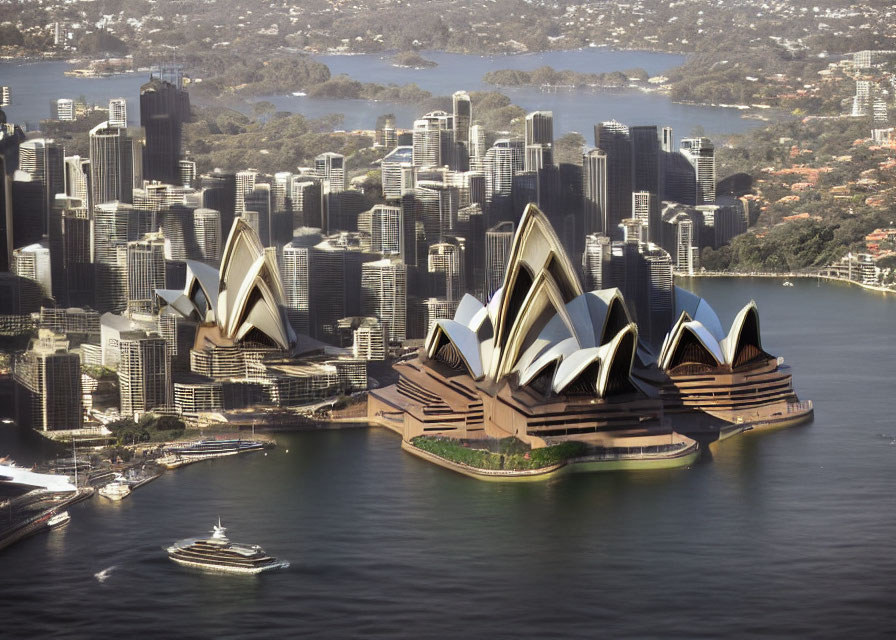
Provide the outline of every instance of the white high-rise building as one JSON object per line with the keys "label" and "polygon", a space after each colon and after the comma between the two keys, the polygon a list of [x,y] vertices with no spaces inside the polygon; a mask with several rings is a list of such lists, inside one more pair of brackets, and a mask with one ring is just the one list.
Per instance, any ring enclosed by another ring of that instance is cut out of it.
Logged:
{"label": "white high-rise building", "polygon": [[257,170],[250,169],[241,171],[235,174],[236,185],[235,214],[240,215],[245,212],[245,195],[254,190],[258,174]]}
{"label": "white high-rise building", "polygon": [[513,176],[524,169],[524,144],[520,141],[512,141],[508,139],[500,139],[486,152],[484,164],[487,192],[489,199],[498,196],[511,196]]}
{"label": "white high-rise building", "polygon": [[161,233],[146,234],[143,239],[129,242],[127,246],[127,271],[128,311],[138,313],[150,313],[154,311],[156,306],[156,290],[165,289],[165,239]]}
{"label": "white high-rise building", "polygon": [[[402,196],[407,186],[406,181],[403,177],[403,173],[409,169],[413,175],[413,146],[398,146],[381,160],[381,176],[383,188],[383,196],[387,199],[397,199]],[[409,188],[414,188],[412,183]]]}
{"label": "white high-rise building", "polygon": [[45,296],[50,297],[52,293],[52,287],[49,249],[40,244],[36,243],[31,245],[14,250],[11,263],[11,271],[21,277],[25,277],[39,284]]}
{"label": "white high-rise building", "polygon": [[694,169],[696,186],[695,205],[713,204],[716,198],[716,167],[714,153],[714,147],[711,141],[705,137],[689,138],[681,140],[681,152]]}
{"label": "white high-rise building", "polygon": [[425,115],[414,122],[412,142],[413,164],[418,167],[436,167],[450,164],[448,147],[453,146],[454,138],[454,127],[453,116],[443,111],[435,111]]}
{"label": "white high-rise building", "polygon": [[362,213],[359,219],[359,231],[370,233],[370,250],[375,253],[380,253],[384,255],[402,255],[402,211],[400,206],[378,205],[374,206],[370,211]]}
{"label": "white high-rise building", "polygon": [[159,334],[134,331],[121,333],[119,342],[120,358],[118,369],[122,415],[129,416],[169,406],[172,392],[171,367],[170,357],[166,341]]}
{"label": "white high-rise building", "polygon": [[486,231],[485,264],[485,284],[486,298],[490,298],[503,284],[511,246],[515,230],[514,222],[502,222]]}
{"label": "white high-rise building", "polygon": [[325,193],[335,193],[345,191],[348,187],[348,177],[345,168],[345,157],[341,154],[330,152],[318,155],[315,159],[315,171],[317,176],[321,179]]}
{"label": "white high-rise building", "polygon": [[127,117],[127,104],[125,98],[114,98],[109,101],[109,117],[108,121],[110,127],[116,127],[123,128],[128,126]]}
{"label": "white high-rise building", "polygon": [[385,327],[391,343],[402,343],[406,338],[406,329],[407,281],[406,266],[397,258],[385,258],[378,261],[362,264],[361,284],[362,294],[361,307],[363,315],[378,317]]}
{"label": "white high-rise building", "polygon": [[203,261],[212,264],[216,264],[220,261],[222,245],[222,231],[219,211],[206,208],[197,208],[193,213],[196,242]]}
{"label": "white high-rise building", "polygon": [[607,223],[607,203],[608,199],[607,180],[607,156],[601,149],[591,149],[583,154],[583,186],[584,208],[584,230],[587,235],[604,231]]}
{"label": "white high-rise building", "polygon": [[61,121],[75,121],[75,113],[74,102],[72,99],[64,98],[60,98],[55,101],[53,111],[54,118]]}
{"label": "white high-rise building", "polygon": [[0,107],[5,107],[10,105],[11,101],[11,95],[9,86],[0,86]]}
{"label": "white high-rise building", "polygon": [[582,258],[582,266],[583,284],[585,291],[592,291],[606,288],[606,284],[609,280],[605,271],[605,267],[609,262],[611,255],[611,243],[610,238],[600,233],[593,233],[585,237],[585,248]]}

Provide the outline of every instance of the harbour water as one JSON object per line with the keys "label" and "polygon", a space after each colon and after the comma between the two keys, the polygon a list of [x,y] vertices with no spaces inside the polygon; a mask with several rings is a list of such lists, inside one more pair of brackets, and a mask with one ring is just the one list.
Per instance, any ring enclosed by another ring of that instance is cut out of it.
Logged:
{"label": "harbour water", "polygon": [[[896,299],[845,285],[798,280],[791,289],[772,279],[702,279],[684,282],[711,301],[726,325],[750,297],[759,303],[764,348],[792,364],[798,394],[815,402],[816,416],[812,425],[763,434],[751,433],[727,440],[689,469],[661,472],[568,475],[542,483],[505,485],[479,482],[441,469],[400,451],[398,437],[378,428],[279,434],[276,450],[201,463],[166,474],[119,503],[95,499],[70,507],[71,524],[61,530],[36,536],[0,553],[0,618],[4,637],[120,635],[137,630],[148,636],[219,637],[473,637],[722,637],[726,636],[885,637],[896,628],[893,588],[896,577],[896,431],[892,415],[896,357]],[[257,543],[292,566],[286,571],[247,578],[198,574],[171,563],[161,548],[175,540],[209,531],[219,515],[234,541]],[[109,569],[101,583],[94,574]]]}
{"label": "harbour water", "polygon": [[[326,55],[316,57],[329,66],[333,75],[346,74],[356,80],[387,85],[413,83],[437,95],[445,95],[457,90],[496,90],[507,94],[514,103],[528,110],[545,109],[555,111],[555,136],[578,130],[591,144],[593,124],[603,120],[616,119],[631,125],[652,124],[672,126],[676,138],[688,136],[699,124],[709,135],[739,133],[761,125],[760,121],[743,119],[737,109],[677,104],[664,95],[634,91],[602,91],[582,90],[547,93],[532,87],[513,88],[493,87],[481,81],[487,71],[509,68],[531,70],[545,65],[582,72],[610,72],[640,67],[656,75],[682,63],[683,56],[649,52],[622,52],[597,49],[584,49],[574,51],[498,56],[486,56],[425,52],[424,57],[438,63],[438,67],[421,70],[395,68],[389,55],[371,54],[354,56]],[[31,123],[35,129],[40,119],[49,117],[51,100],[62,97],[77,98],[82,95],[89,101],[105,105],[112,97],[126,97],[131,125],[139,121],[139,88],[147,79],[145,73],[131,73],[101,78],[74,78],[63,74],[72,65],[62,62],[1,62],[0,83],[12,88],[12,104],[5,109],[10,121]],[[422,113],[420,105],[401,103],[302,97],[283,95],[263,98],[274,103],[278,109],[317,118],[334,113],[344,114],[343,127],[347,129],[371,129],[379,115],[393,112],[399,127],[409,128]],[[240,109],[252,111],[244,104]]]}

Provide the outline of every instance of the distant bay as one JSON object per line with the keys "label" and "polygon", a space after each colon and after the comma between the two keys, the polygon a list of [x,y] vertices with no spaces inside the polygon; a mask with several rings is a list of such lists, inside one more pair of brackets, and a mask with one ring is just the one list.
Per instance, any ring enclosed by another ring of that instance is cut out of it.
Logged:
{"label": "distant bay", "polygon": [[[392,54],[322,55],[314,57],[329,66],[333,76],[344,73],[357,81],[400,85],[414,83],[435,95],[449,95],[457,90],[494,90],[508,95],[512,101],[527,110],[545,109],[554,111],[556,137],[577,130],[590,144],[593,124],[603,120],[616,119],[629,125],[648,124],[671,126],[677,139],[689,135],[699,125],[710,135],[737,134],[762,125],[761,121],[741,118],[742,112],[735,109],[674,103],[668,96],[634,90],[615,91],[569,90],[548,93],[534,87],[509,88],[487,85],[481,80],[485,73],[500,69],[532,70],[544,66],[586,73],[595,73],[643,68],[651,75],[660,74],[681,64],[685,56],[651,52],[629,52],[598,49],[577,50],[515,55],[484,56],[438,52],[421,52],[422,56],[438,65],[429,69],[410,69],[393,66]],[[88,101],[103,104],[113,97],[125,97],[128,102],[129,121],[135,125],[139,115],[138,91],[147,78],[145,73],[138,72],[99,78],[76,78],[63,75],[72,65],[57,61],[0,62],[0,84],[11,86],[13,103],[5,109],[9,120],[37,128],[40,119],[50,117],[50,100],[63,97],[76,98],[83,95]],[[334,113],[344,114],[342,125],[345,129],[371,129],[380,114],[394,113],[398,127],[409,128],[422,112],[421,105],[353,99],[313,98],[288,95],[263,97],[279,109],[317,118]],[[248,112],[252,109],[244,104],[236,107]],[[295,92],[303,92],[307,87],[295,87]]]}

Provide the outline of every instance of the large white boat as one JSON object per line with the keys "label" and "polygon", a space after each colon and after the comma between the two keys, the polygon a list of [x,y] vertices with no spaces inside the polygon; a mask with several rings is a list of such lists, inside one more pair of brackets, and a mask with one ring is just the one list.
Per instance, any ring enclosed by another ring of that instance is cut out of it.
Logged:
{"label": "large white boat", "polygon": [[211,538],[190,538],[177,541],[166,549],[170,559],[181,565],[214,572],[240,574],[256,574],[270,570],[288,568],[290,563],[268,556],[260,546],[232,543],[225,535],[226,529],[221,525],[220,520],[214,525]]}
{"label": "large white boat", "polygon": [[124,482],[117,480],[102,486],[98,491],[100,495],[114,501],[119,501],[131,494],[131,488]]}

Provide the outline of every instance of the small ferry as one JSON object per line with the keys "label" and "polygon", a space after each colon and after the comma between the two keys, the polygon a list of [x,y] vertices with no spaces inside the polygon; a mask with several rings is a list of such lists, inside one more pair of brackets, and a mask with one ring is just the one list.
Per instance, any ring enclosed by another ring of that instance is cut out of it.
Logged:
{"label": "small ferry", "polygon": [[289,562],[269,557],[260,546],[232,543],[225,535],[226,529],[222,526],[219,518],[218,523],[213,526],[212,537],[203,539],[195,538],[184,539],[174,543],[166,549],[170,559],[181,565],[219,573],[248,574],[256,574],[271,570],[289,568]]}
{"label": "small ferry", "polygon": [[794,285],[791,281],[787,280],[785,280],[782,286],[787,287],[794,287]]}
{"label": "small ferry", "polygon": [[105,485],[98,490],[98,493],[102,496],[114,501],[119,501],[131,494],[131,488],[124,482],[119,480],[116,480]]}
{"label": "small ferry", "polygon": [[71,518],[67,511],[63,511],[63,512],[55,514],[47,521],[48,528],[60,528],[66,525],[70,522]]}
{"label": "small ferry", "polygon": [[166,448],[167,454],[189,461],[205,458],[211,458],[263,450],[268,444],[263,441],[235,439],[223,439],[221,440],[201,440],[193,442],[176,444]]}

